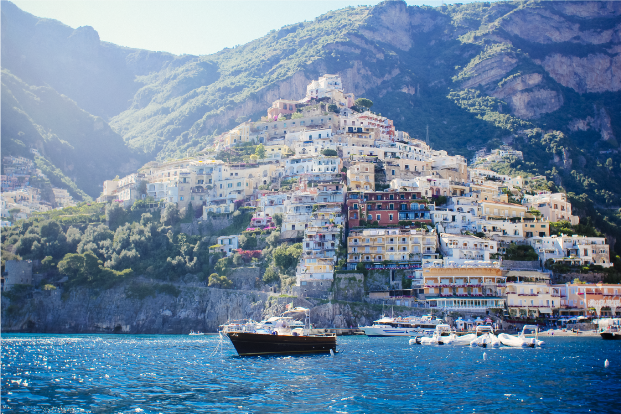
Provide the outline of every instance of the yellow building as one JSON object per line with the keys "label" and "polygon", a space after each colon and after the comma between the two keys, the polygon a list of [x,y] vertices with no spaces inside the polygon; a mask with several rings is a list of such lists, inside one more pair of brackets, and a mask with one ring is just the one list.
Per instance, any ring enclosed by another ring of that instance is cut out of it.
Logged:
{"label": "yellow building", "polygon": [[349,189],[354,190],[375,190],[375,164],[370,162],[358,162],[350,166],[350,167],[347,171],[347,180]]}
{"label": "yellow building", "polygon": [[363,230],[352,230],[348,239],[348,254],[347,263],[356,264],[360,262],[380,262],[385,260],[398,261],[421,261],[424,255],[435,254],[437,249],[437,236],[434,230],[430,232],[419,229],[414,230],[386,229],[367,229]]}
{"label": "yellow building", "polygon": [[527,207],[518,204],[490,201],[479,201],[481,216],[503,218],[533,218],[532,215],[527,213]]}

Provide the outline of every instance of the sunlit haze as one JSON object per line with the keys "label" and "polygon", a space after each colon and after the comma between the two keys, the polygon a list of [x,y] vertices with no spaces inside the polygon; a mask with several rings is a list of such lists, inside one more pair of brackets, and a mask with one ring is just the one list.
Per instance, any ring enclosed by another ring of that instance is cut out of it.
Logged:
{"label": "sunlit haze", "polygon": [[[91,26],[97,30],[101,40],[124,46],[156,51],[164,51],[176,54],[211,54],[228,47],[244,44],[264,35],[273,29],[305,20],[309,21],[329,11],[362,4],[375,5],[378,1],[284,1],[174,1],[68,0],[64,1],[48,0],[15,0],[15,4],[23,10],[39,17],[56,19],[71,27]],[[440,6],[442,1],[408,1],[408,5],[423,5]]]}

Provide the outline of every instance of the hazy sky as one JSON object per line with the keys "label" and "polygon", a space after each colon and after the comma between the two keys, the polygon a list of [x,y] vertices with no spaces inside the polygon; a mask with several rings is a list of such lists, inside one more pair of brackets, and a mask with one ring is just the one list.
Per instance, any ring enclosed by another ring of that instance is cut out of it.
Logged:
{"label": "hazy sky", "polygon": [[[179,54],[207,54],[214,53],[224,48],[246,43],[264,35],[273,29],[306,20],[312,20],[325,12],[350,6],[378,4],[377,0],[342,1],[314,0],[248,0],[242,1],[188,0],[12,0],[18,7],[36,16],[56,19],[71,27],[90,26],[97,30],[101,39],[119,45],[156,51],[163,51]],[[439,6],[442,2],[437,0],[408,0],[407,4]],[[473,0],[447,1],[445,3],[468,3]]]}

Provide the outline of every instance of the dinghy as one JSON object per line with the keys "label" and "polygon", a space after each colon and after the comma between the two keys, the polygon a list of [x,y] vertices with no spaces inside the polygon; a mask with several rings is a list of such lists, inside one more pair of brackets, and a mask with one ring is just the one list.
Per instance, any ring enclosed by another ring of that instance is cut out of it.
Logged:
{"label": "dinghy", "polygon": [[470,346],[491,347],[495,348],[500,346],[500,342],[498,338],[493,333],[493,327],[486,325],[481,325],[476,327],[476,337],[470,342]]}

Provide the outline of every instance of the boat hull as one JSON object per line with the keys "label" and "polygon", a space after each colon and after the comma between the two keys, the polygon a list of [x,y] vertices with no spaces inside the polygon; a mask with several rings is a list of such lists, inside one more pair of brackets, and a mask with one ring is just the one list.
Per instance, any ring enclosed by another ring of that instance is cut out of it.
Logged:
{"label": "boat hull", "polygon": [[371,337],[382,337],[405,336],[416,336],[421,334],[412,328],[404,328],[382,327],[362,327],[358,329],[363,330],[366,336]]}
{"label": "boat hull", "polygon": [[239,356],[280,355],[327,353],[336,351],[336,336],[304,336],[274,335],[255,333],[232,332],[227,334]]}
{"label": "boat hull", "polygon": [[621,340],[621,334],[612,332],[601,332],[600,335],[604,340]]}

